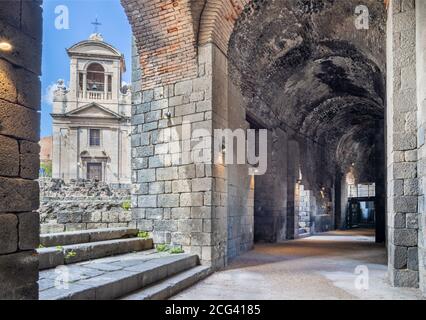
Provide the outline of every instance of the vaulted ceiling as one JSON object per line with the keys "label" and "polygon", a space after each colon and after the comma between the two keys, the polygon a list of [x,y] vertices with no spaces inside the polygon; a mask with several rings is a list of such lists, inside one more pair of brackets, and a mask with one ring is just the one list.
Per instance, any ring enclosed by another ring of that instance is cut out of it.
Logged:
{"label": "vaulted ceiling", "polygon": [[[231,37],[228,54],[231,79],[241,90],[246,101],[249,112],[269,126],[279,126],[285,129],[292,128],[300,139],[327,150],[327,161],[340,167],[342,173],[354,162],[364,163],[365,176],[359,179],[369,179],[374,173],[372,167],[376,147],[383,149],[383,145],[377,146],[377,137],[382,136],[385,101],[385,7],[382,0],[367,0],[363,1],[351,0],[263,0],[255,9],[243,14],[238,21]],[[369,30],[357,29],[356,24],[357,18],[356,9],[359,5],[367,6],[369,13]],[[309,162],[313,163],[318,162],[314,157]]]}

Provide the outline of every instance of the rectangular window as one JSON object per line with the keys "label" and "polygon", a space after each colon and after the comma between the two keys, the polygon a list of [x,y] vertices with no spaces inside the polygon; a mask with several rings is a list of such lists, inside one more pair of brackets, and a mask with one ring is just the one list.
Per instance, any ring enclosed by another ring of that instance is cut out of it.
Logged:
{"label": "rectangular window", "polygon": [[90,129],[90,134],[89,132],[90,137],[89,138],[89,142],[90,146],[100,146],[100,133],[101,133],[100,129]]}
{"label": "rectangular window", "polygon": [[370,183],[368,184],[364,184],[348,185],[348,197],[351,198],[360,198],[371,197],[375,197],[376,194],[375,189],[375,183]]}
{"label": "rectangular window", "polygon": [[100,163],[87,163],[87,179],[90,180],[102,181],[102,164]]}

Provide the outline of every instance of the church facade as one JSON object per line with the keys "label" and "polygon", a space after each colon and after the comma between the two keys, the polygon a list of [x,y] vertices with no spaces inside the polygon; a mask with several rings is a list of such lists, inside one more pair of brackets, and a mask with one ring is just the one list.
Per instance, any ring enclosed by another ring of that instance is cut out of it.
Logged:
{"label": "church facade", "polygon": [[70,60],[70,76],[69,87],[66,87],[63,80],[59,80],[54,95],[52,116],[53,120],[53,150],[52,177],[69,181],[73,179],[83,179],[96,180],[111,184],[127,184],[131,183],[130,144],[131,90],[126,86],[122,86],[122,75],[126,69],[124,57],[117,49],[105,42],[100,34],[96,33],[90,36],[89,40],[81,41],[67,50]]}

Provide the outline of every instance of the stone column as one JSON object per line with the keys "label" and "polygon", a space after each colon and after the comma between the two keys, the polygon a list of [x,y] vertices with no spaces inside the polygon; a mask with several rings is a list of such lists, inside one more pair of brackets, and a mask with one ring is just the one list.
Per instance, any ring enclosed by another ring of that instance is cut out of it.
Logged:
{"label": "stone column", "polygon": [[108,99],[108,75],[106,72],[104,75],[104,98],[105,100]]}
{"label": "stone column", "polygon": [[87,97],[87,74],[85,71],[83,74],[83,99],[86,99]]}
{"label": "stone column", "polygon": [[[275,242],[282,241],[287,239],[287,223],[294,224],[294,216],[291,222],[288,222],[288,212],[291,211],[292,216],[294,213],[294,185],[291,187],[288,181],[289,150],[287,133],[280,129],[272,129],[268,135],[268,168],[266,174],[255,177],[255,203],[254,223],[255,241],[270,242]],[[290,193],[291,199],[290,210],[288,199]],[[294,228],[291,224],[289,227],[293,232]]]}
{"label": "stone column", "polygon": [[[419,180],[419,216],[417,221],[419,225],[419,256],[418,254],[419,265],[420,287],[425,294],[426,292],[426,208],[425,201],[426,179],[426,150],[425,139],[426,117],[426,89],[425,85],[426,81],[426,1],[418,0],[416,2],[416,23],[417,38],[416,42],[417,46],[416,52],[417,68],[417,100],[419,135],[419,139],[418,144],[419,148],[418,152]],[[414,251],[412,259],[415,259]]]}
{"label": "stone column", "polygon": [[414,0],[392,0],[388,9],[387,38],[387,87],[387,169],[388,191],[387,212],[389,264],[389,274],[392,285],[400,287],[417,287],[419,278],[417,259],[418,230],[417,221],[418,216],[417,161],[417,125],[416,84],[415,11]]}
{"label": "stone column", "polygon": [[286,233],[286,239],[291,240],[296,239],[298,234],[298,210],[296,207],[295,194],[296,188],[296,184],[299,177],[299,163],[298,154],[299,154],[297,141],[291,139],[288,143],[288,148],[287,155],[288,159],[287,170],[287,204]]}
{"label": "stone column", "polygon": [[[385,207],[386,201],[386,185],[385,170],[386,166],[385,153],[383,141],[385,141],[383,132],[385,130],[380,130],[380,134],[376,137],[375,146],[375,170],[376,174],[375,179],[375,195],[376,229],[376,243],[384,243],[386,240],[386,211]],[[376,128],[383,128],[385,122],[381,120],[376,122]]]}
{"label": "stone column", "polygon": [[39,206],[39,194],[38,183],[33,180],[38,178],[39,164],[39,142],[40,79],[41,67],[42,12],[40,7],[41,1],[26,1],[13,0],[0,2],[0,26],[2,41],[8,41],[13,47],[11,51],[0,51],[0,299],[38,299],[38,260],[35,249],[39,244],[39,217],[36,211]]}

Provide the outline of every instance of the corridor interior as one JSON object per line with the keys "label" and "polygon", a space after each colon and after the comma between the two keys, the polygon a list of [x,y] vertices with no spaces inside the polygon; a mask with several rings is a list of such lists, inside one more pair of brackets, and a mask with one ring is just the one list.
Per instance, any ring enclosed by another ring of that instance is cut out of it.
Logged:
{"label": "corridor interior", "polygon": [[354,229],[350,230],[326,232],[311,237],[275,244],[257,244],[255,249],[237,258],[224,270],[216,273],[189,289],[177,295],[172,299],[179,300],[193,299],[212,300],[253,300],[257,299],[264,300],[335,300],[339,299],[348,300],[364,299],[362,300],[422,299],[421,294],[416,289],[398,288],[391,287],[387,275],[387,265],[386,250],[383,244],[375,244],[374,229]]}

